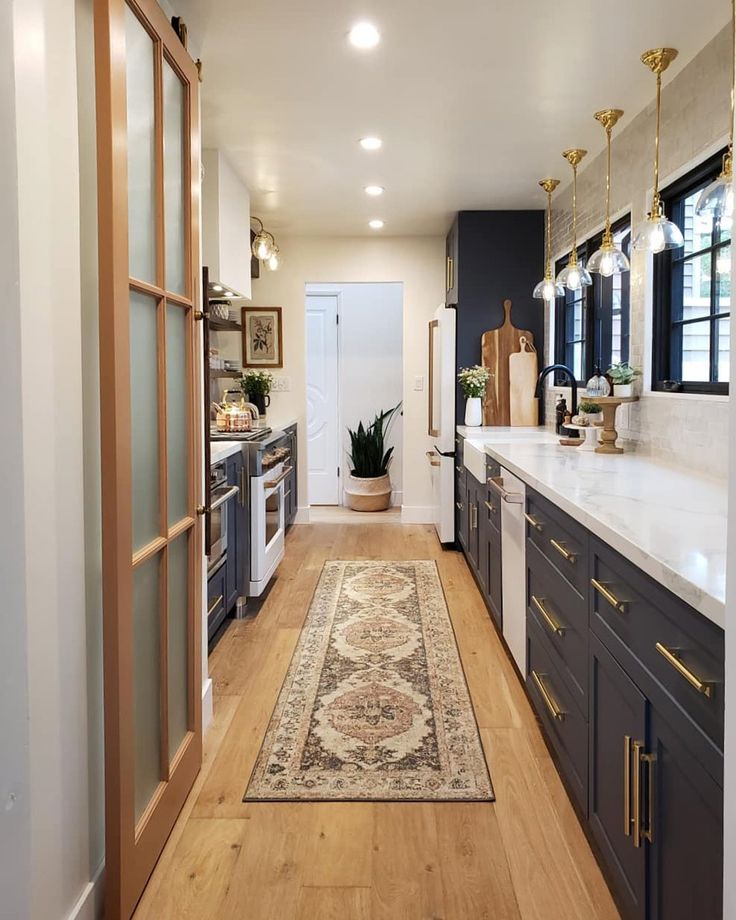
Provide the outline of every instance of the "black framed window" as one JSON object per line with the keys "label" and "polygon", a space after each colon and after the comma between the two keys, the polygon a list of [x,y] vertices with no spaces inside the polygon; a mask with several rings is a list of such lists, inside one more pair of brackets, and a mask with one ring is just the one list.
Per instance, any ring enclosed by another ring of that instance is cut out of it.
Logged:
{"label": "black framed window", "polygon": [[[596,365],[604,371],[614,362],[629,360],[630,320],[629,272],[607,278],[593,273],[593,285],[574,292],[566,290],[564,296],[557,298],[555,328],[555,361],[572,368],[579,383],[584,383],[592,376]],[[631,233],[630,218],[627,216],[616,222],[612,229],[615,243],[626,255],[630,255]],[[602,243],[602,233],[583,243],[578,250],[578,262],[584,265]],[[556,264],[557,273],[567,264],[568,255]],[[556,383],[565,384],[561,377]]]}
{"label": "black framed window", "polygon": [[677,381],[681,392],[710,393],[728,393],[730,365],[731,247],[731,220],[699,216],[694,212],[702,190],[720,174],[723,155],[719,153],[661,192],[666,215],[681,228],[685,242],[683,247],[657,254],[654,259],[654,312],[653,373],[652,385],[655,390],[672,389],[665,381]]}

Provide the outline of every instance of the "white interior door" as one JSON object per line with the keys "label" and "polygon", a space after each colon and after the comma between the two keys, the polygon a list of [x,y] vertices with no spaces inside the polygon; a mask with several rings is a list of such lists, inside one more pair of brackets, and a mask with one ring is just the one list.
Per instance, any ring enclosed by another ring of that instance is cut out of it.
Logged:
{"label": "white interior door", "polygon": [[325,505],[337,505],[339,501],[338,360],[338,294],[308,294],[306,300],[307,360],[307,420],[308,498],[310,504]]}

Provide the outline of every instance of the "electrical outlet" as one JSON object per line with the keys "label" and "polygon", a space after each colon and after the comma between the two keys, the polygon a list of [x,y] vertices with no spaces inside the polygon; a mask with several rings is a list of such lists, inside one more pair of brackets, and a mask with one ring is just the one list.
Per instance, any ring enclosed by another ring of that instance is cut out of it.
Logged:
{"label": "electrical outlet", "polygon": [[273,379],[272,390],[274,392],[291,392],[291,379],[287,376],[278,376],[274,375]]}
{"label": "electrical outlet", "polygon": [[424,375],[416,375],[414,382],[414,391],[424,391]]}

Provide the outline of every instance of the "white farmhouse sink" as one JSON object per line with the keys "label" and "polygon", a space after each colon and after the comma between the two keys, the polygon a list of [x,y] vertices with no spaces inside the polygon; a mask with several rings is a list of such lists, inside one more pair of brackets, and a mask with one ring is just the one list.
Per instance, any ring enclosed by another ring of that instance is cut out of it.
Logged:
{"label": "white farmhouse sink", "polygon": [[463,448],[463,460],[465,468],[480,482],[484,483],[486,479],[486,454],[484,448],[484,440],[474,441],[466,439]]}

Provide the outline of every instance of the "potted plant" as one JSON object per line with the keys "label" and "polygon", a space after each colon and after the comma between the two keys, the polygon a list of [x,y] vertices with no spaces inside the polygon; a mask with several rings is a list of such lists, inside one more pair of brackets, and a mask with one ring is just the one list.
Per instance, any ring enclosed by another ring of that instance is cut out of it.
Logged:
{"label": "potted plant", "polygon": [[240,382],[241,389],[245,395],[247,400],[257,407],[261,417],[265,416],[267,408],[270,404],[270,393],[273,383],[273,375],[267,371],[248,370],[244,372]]}
{"label": "potted plant", "polygon": [[633,367],[627,362],[615,362],[608,368],[607,375],[613,384],[614,390],[613,395],[617,397],[627,398],[634,396],[634,382],[637,377],[641,376],[641,370]]}
{"label": "potted plant", "polygon": [[357,511],[382,511],[389,507],[391,495],[391,485],[388,471],[394,450],[393,446],[386,449],[385,443],[390,425],[401,405],[400,403],[392,409],[379,412],[371,423],[365,426],[361,420],[356,430],[347,429],[350,439],[349,459],[351,468],[350,475],[344,489],[348,507]]}
{"label": "potted plant", "polygon": [[482,366],[476,365],[469,368],[461,368],[458,378],[466,400],[465,425],[469,427],[479,427],[482,423],[482,408],[481,404],[486,392],[486,386],[492,375],[488,369]]}
{"label": "potted plant", "polygon": [[591,425],[601,421],[602,417],[601,405],[595,401],[582,399],[578,407],[578,413],[576,417],[577,421],[576,423],[585,426]]}

